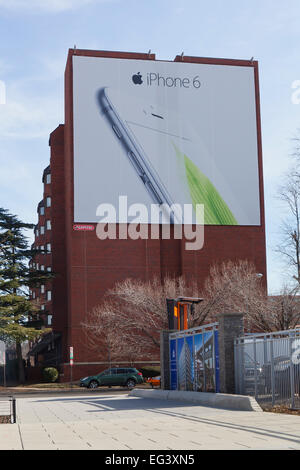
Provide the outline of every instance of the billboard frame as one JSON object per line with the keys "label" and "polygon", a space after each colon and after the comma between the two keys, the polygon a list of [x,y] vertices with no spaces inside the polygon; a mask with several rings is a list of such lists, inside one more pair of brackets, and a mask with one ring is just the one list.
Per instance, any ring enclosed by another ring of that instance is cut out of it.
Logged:
{"label": "billboard frame", "polygon": [[[258,169],[259,196],[260,218],[260,225],[254,225],[264,229],[265,223],[264,194],[262,152],[262,141],[261,120],[258,61],[250,60],[215,58],[200,57],[177,55],[173,61],[169,60],[156,60],[155,54],[149,53],[124,52],[108,51],[98,51],[79,49],[69,49],[65,77],[65,123],[67,135],[67,154],[69,155],[68,164],[69,173],[71,177],[69,183],[72,196],[70,202],[70,206],[72,217],[71,224],[75,224],[79,221],[74,220],[74,133],[73,110],[73,56],[79,56],[101,58],[112,58],[128,60],[152,60],[158,62],[178,62],[198,64],[231,66],[246,67],[252,67],[254,70],[254,81],[255,97],[256,119],[257,143]],[[81,224],[93,224],[92,222],[86,221],[80,221]],[[250,225],[242,225],[241,227],[254,227]],[[222,227],[228,227],[228,225],[222,225]],[[214,224],[209,225],[214,226]]]}

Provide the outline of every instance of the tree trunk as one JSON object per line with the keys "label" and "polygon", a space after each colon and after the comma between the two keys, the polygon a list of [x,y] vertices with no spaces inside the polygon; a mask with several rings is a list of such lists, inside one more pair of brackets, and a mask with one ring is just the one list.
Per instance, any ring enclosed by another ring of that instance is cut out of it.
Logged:
{"label": "tree trunk", "polygon": [[18,368],[18,379],[20,384],[24,384],[25,382],[25,372],[23,360],[22,353],[21,343],[17,342],[16,345],[17,360]]}

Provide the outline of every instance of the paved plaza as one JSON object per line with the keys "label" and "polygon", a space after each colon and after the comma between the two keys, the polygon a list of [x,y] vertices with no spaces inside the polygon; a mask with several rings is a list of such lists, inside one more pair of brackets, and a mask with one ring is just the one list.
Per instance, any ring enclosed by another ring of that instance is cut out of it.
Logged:
{"label": "paved plaza", "polygon": [[69,450],[73,449],[142,450],[189,450],[224,449],[300,449],[300,416],[295,416],[269,413],[222,410],[179,402],[132,397],[124,393],[97,392],[85,394],[17,397],[17,424],[0,424],[0,449],[38,449]]}

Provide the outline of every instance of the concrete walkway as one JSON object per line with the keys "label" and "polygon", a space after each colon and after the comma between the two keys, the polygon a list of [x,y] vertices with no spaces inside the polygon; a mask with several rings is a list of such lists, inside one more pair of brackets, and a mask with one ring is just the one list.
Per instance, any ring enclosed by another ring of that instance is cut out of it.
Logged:
{"label": "concrete walkway", "polygon": [[246,411],[228,411],[179,402],[135,397],[129,397],[128,394],[97,393],[66,396],[35,396],[24,398],[17,398],[17,424],[0,424],[0,449],[87,449],[126,450],[170,450],[239,449],[300,449],[300,417],[298,416]]}

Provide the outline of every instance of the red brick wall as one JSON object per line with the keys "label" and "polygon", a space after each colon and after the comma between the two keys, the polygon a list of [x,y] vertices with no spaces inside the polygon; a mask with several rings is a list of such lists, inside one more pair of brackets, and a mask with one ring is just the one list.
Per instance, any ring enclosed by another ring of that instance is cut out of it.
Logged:
{"label": "red brick wall", "polygon": [[67,314],[68,310],[67,277],[66,242],[65,219],[65,182],[64,139],[64,125],[59,125],[57,129],[51,133],[49,143],[51,150],[51,158],[50,162],[51,170],[52,218],[51,222],[52,226],[52,270],[54,274],[54,278],[52,281],[52,299],[53,319],[52,326],[55,332],[62,332],[62,345],[63,357],[67,357],[67,350],[68,344],[67,340],[68,332]]}
{"label": "red brick wall", "polygon": [[[50,136],[51,154],[52,188],[52,221],[53,269],[57,274],[53,284],[53,328],[63,333],[63,363],[68,362],[68,346],[74,346],[74,363],[101,362],[106,359],[88,349],[86,336],[81,325],[87,313],[96,305],[100,303],[106,291],[116,282],[128,277],[144,279],[149,279],[155,275],[163,278],[166,274],[183,275],[188,279],[197,278],[200,286],[204,281],[212,264],[228,260],[249,260],[255,263],[257,272],[264,274],[263,282],[266,286],[266,267],[263,188],[260,118],[258,86],[258,66],[256,62],[240,61],[240,65],[254,66],[257,88],[257,113],[261,210],[261,227],[237,227],[205,226],[205,247],[199,251],[185,251],[184,240],[110,240],[100,241],[94,232],[73,232],[73,146],[72,103],[72,56],[75,51],[70,49],[65,74],[65,126],[59,126]],[[154,55],[87,51],[75,50],[76,54],[85,55],[156,60]],[[97,372],[99,366],[85,365],[74,365],[73,378],[77,379],[84,375]],[[184,57],[184,60],[205,63],[210,59]],[[236,64],[236,61],[222,61],[219,63]],[[213,64],[219,62],[212,59]]]}

